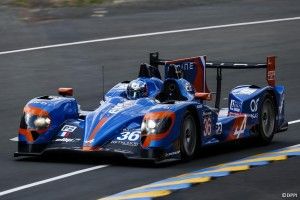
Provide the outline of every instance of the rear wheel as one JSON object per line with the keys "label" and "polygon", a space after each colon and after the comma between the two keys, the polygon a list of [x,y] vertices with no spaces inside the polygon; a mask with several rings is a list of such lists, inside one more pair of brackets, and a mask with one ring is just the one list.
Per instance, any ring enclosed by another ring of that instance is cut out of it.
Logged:
{"label": "rear wheel", "polygon": [[259,117],[259,123],[258,128],[259,134],[258,136],[259,142],[265,145],[270,143],[272,140],[274,135],[275,129],[276,116],[274,103],[272,99],[269,95],[266,95],[264,99],[260,110]]}
{"label": "rear wheel", "polygon": [[195,122],[195,120],[193,116],[190,112],[186,112],[181,124],[180,141],[180,150],[182,158],[182,160],[188,160],[192,159],[195,154],[198,141],[197,132],[197,128]]}

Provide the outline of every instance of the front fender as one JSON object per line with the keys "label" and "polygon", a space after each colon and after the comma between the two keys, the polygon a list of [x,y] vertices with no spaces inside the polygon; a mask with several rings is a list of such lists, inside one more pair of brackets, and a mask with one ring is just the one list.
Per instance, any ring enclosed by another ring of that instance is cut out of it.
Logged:
{"label": "front fender", "polygon": [[[74,98],[70,98],[53,96],[45,96],[39,97],[33,99],[28,102],[24,108],[23,117],[22,115],[19,131],[19,140],[21,143],[34,144],[44,144],[49,142],[53,137],[53,135],[57,133],[58,129],[63,122],[68,119],[73,119],[78,118],[78,108],[76,100]],[[25,115],[27,112],[31,115],[41,116],[45,116],[49,118],[51,122],[48,128],[44,130],[36,130],[29,128],[27,122],[26,124]]]}

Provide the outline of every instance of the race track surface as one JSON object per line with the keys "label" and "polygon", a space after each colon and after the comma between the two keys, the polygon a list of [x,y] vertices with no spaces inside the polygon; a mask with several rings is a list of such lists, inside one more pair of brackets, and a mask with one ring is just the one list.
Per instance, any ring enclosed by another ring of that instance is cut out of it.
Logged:
{"label": "race track surface", "polygon": [[[17,143],[9,140],[16,136],[23,105],[30,99],[36,96],[56,93],[56,89],[62,86],[74,88],[76,97],[84,109],[94,109],[102,97],[101,66],[105,66],[105,89],[108,89],[120,81],[134,79],[137,75],[140,62],[148,62],[148,52],[160,51],[163,58],[176,58],[200,55],[207,55],[209,60],[214,60],[264,62],[267,55],[277,55],[277,83],[285,86],[287,91],[286,100],[286,114],[288,121],[300,119],[299,101],[300,97],[300,63],[299,59],[300,45],[300,20],[278,22],[213,29],[99,42],[15,53],[1,55],[1,52],[48,45],[154,32],[228,24],[295,17],[300,17],[300,2],[292,0],[256,1],[245,0],[201,5],[192,3],[178,7],[173,5],[168,9],[168,3],[157,4],[158,8],[140,9],[133,7],[108,8],[108,14],[101,18],[75,18],[30,22],[25,22],[17,18],[18,10],[0,7],[0,113],[1,138],[0,143],[0,193],[13,188],[99,165],[107,165],[98,169],[32,187],[1,196],[0,199],[44,199],[97,199],[157,181],[189,172],[281,148],[300,144],[300,123],[291,124],[287,132],[277,134],[270,146],[257,146],[247,143],[224,145],[206,149],[197,159],[187,163],[174,163],[155,167],[147,163],[121,161],[116,159],[102,159],[98,157],[71,156],[56,158],[51,157],[43,159],[28,158],[14,159],[12,154],[16,151]],[[282,193],[297,193],[300,197],[300,159],[296,157],[235,174],[171,194],[166,199],[281,199]],[[252,71],[224,71],[223,90],[224,99],[231,88],[238,84],[265,85],[264,72],[256,70]],[[214,90],[215,73],[208,72],[209,86]],[[226,98],[221,103],[226,106]]]}

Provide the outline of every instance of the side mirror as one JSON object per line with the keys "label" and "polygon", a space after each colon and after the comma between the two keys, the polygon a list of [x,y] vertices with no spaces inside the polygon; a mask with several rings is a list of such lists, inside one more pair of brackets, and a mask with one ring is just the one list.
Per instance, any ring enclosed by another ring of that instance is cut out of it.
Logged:
{"label": "side mirror", "polygon": [[195,93],[195,97],[196,99],[205,100],[209,101],[212,100],[212,96],[211,93],[202,93],[198,92],[200,93]]}
{"label": "side mirror", "polygon": [[58,94],[65,97],[66,96],[73,96],[73,88],[58,88]]}

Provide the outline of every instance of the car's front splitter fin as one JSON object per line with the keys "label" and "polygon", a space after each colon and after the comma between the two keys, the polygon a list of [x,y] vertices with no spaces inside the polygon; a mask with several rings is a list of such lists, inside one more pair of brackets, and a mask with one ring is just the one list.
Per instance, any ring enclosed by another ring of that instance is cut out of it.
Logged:
{"label": "car's front splitter fin", "polygon": [[19,150],[14,155],[15,157],[22,156],[41,156],[47,153],[75,153],[94,154],[105,157],[108,156],[118,157],[119,156],[129,159],[142,160],[151,160],[156,162],[160,162],[166,160],[180,160],[180,153],[178,152],[172,152],[168,153],[161,149],[150,149],[146,150],[141,148],[139,153],[137,154],[129,151],[118,149],[108,149],[100,148],[92,150],[83,150],[82,148],[76,147],[71,148],[69,147],[56,147],[44,148],[46,147],[42,145],[24,144],[20,143],[19,146]]}

